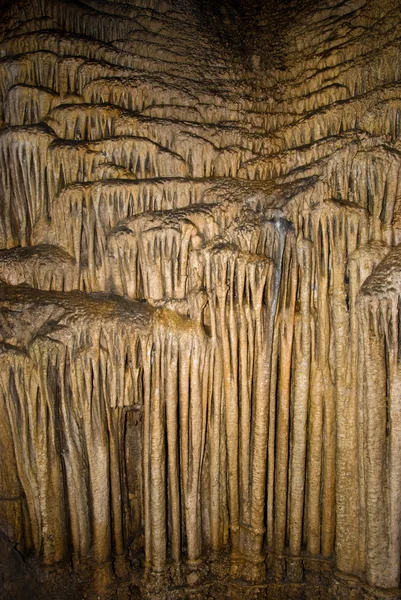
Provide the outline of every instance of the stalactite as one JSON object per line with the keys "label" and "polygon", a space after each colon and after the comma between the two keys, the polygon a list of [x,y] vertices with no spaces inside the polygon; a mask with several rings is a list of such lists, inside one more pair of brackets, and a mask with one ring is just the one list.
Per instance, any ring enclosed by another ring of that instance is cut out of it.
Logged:
{"label": "stalactite", "polygon": [[363,373],[358,366],[364,363],[363,350],[360,346],[359,339],[361,335],[360,328],[360,320],[356,304],[359,291],[362,285],[372,272],[390,251],[390,247],[380,242],[372,242],[366,246],[362,246],[351,254],[348,260],[349,284],[351,360],[349,381],[351,390],[350,394],[351,414],[357,428],[357,446],[354,450],[353,455],[355,462],[358,458],[358,499],[360,507],[358,529],[358,552],[359,569],[363,570],[365,566],[365,492],[364,469],[364,456],[363,423],[364,419],[363,402]]}
{"label": "stalactite", "polygon": [[286,246],[286,254],[283,258],[283,271],[282,276],[284,285],[280,294],[278,310],[279,317],[276,325],[278,332],[278,352],[277,363],[272,367],[277,369],[278,409],[276,415],[276,436],[274,498],[275,509],[274,538],[274,544],[279,554],[284,550],[285,538],[287,502],[287,484],[289,433],[290,387],[290,371],[288,366],[291,362],[294,325],[294,316],[297,281],[297,268],[295,257],[291,260],[291,247]]}
{"label": "stalactite", "polygon": [[40,123],[49,111],[60,103],[60,98],[57,94],[50,90],[26,85],[15,85],[9,91],[4,105],[5,109],[5,121],[12,126]]}
{"label": "stalactite", "polygon": [[[170,501],[175,515],[172,533],[177,561],[180,555],[180,541],[182,537],[181,510],[186,524],[187,554],[190,561],[199,558],[202,548],[200,523],[201,511],[200,477],[205,447],[206,418],[209,402],[209,352],[205,338],[197,324],[162,311],[154,313],[154,334],[147,330],[151,313],[140,305],[127,303],[125,308],[132,317],[133,331],[116,330],[111,321],[125,323],[125,316],[115,299],[94,299],[87,302],[83,296],[30,291],[25,287],[3,286],[2,291],[2,342],[18,350],[3,353],[3,394],[11,383],[15,407],[10,414],[18,470],[31,514],[34,546],[45,562],[57,562],[66,555],[66,518],[69,523],[69,533],[77,561],[88,558],[90,552],[95,564],[103,565],[111,559],[112,548],[115,557],[121,557],[125,550],[122,522],[120,456],[121,408],[143,400],[135,395],[135,369],[143,369],[137,358],[138,348],[142,347],[141,355],[146,358],[149,352],[155,356],[148,376],[144,370],[144,410],[148,420],[149,436],[144,438],[159,458],[149,470],[151,495],[145,508],[150,544],[147,558],[155,570],[165,567],[167,547],[164,447],[162,414],[166,413],[168,421],[168,450],[170,477],[173,473]],[[21,309],[35,297],[41,297],[49,306],[47,321],[34,323],[29,332],[12,331],[5,307],[12,299]],[[179,386],[176,372],[167,370],[172,351],[180,365],[180,390],[187,389],[187,413],[178,410],[177,397]],[[24,425],[33,437],[35,459],[26,460],[24,443],[18,436],[17,422],[24,415]],[[120,339],[121,353],[131,353],[130,367],[127,373],[126,360],[117,360],[114,368],[108,357],[115,347],[116,336]],[[178,451],[186,464],[188,479],[178,478]],[[20,380],[20,355],[27,364],[28,381]],[[87,319],[90,314],[93,319],[91,330],[85,329],[83,317]],[[38,420],[48,418],[48,427],[42,430]],[[63,486],[67,485],[67,506],[63,505]],[[54,482],[44,482],[50,468]],[[65,484],[61,477],[61,464],[65,470]],[[81,397],[88,400],[82,405],[77,403]],[[80,354],[76,355],[76,345],[81,346]],[[62,438],[57,429],[62,425]],[[78,484],[79,494],[73,491]],[[62,335],[56,340],[58,329]],[[39,340],[47,340],[44,347]]]}
{"label": "stalactite", "polygon": [[234,3],[175,3],[171,0],[101,1],[15,0],[1,8],[0,41],[0,528],[30,561],[29,552],[48,567],[71,563],[78,579],[100,597],[143,595],[159,600],[169,595],[307,597],[398,597],[400,584],[399,335],[400,190],[399,13],[395,0],[342,2],[276,4]]}
{"label": "stalactite", "polygon": [[0,154],[1,176],[0,180],[1,198],[1,211],[2,215],[0,237],[2,248],[9,248],[19,245],[29,245],[32,229],[36,220],[46,213],[49,200],[49,192],[46,186],[47,182],[46,172],[47,150],[54,138],[49,131],[42,126],[34,127],[20,128],[6,128],[1,131]]}
{"label": "stalactite", "polygon": [[[364,444],[363,478],[365,498],[366,530],[365,553],[367,580],[372,586],[397,587],[400,575],[399,552],[399,528],[401,504],[398,488],[399,470],[396,459],[399,450],[398,433],[399,409],[397,400],[399,381],[398,353],[399,333],[399,307],[398,264],[400,247],[396,246],[373,271],[361,287],[357,301],[359,305],[359,330],[360,360],[364,366],[362,388],[360,399],[363,418],[362,429]],[[385,519],[390,519],[391,527],[386,528]]]}
{"label": "stalactite", "polygon": [[27,248],[14,248],[7,250],[0,250],[0,281],[12,285],[26,284],[42,290],[69,291],[77,289],[78,271],[76,262],[69,254],[58,247],[44,244]]}
{"label": "stalactite", "polygon": [[310,384],[312,321],[310,310],[311,300],[312,252],[311,244],[307,239],[299,243],[299,256],[298,260],[300,275],[299,307],[295,314],[294,331],[294,362],[294,385],[296,397],[296,402],[292,408],[291,422],[293,423],[290,445],[289,517],[289,546],[291,554],[298,556],[301,552],[303,536],[303,521],[306,475],[307,437],[307,424]]}

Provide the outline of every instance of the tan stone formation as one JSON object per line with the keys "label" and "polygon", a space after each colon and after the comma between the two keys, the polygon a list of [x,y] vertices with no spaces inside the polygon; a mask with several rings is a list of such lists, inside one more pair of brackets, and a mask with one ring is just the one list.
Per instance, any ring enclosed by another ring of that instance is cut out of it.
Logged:
{"label": "tan stone formation", "polygon": [[79,577],[85,592],[101,598],[293,598],[368,599],[400,597],[401,525],[401,14],[398,0],[224,1],[215,5],[205,0],[15,0],[1,4],[0,55],[0,530],[28,559]]}

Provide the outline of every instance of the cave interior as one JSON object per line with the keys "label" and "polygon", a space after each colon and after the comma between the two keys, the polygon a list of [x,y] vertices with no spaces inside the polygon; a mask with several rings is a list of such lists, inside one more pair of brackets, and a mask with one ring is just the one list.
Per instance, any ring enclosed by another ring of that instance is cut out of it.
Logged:
{"label": "cave interior", "polygon": [[0,5],[0,600],[135,600],[260,600],[395,600],[400,598],[401,532],[401,3],[397,0],[73,0],[9,0]]}

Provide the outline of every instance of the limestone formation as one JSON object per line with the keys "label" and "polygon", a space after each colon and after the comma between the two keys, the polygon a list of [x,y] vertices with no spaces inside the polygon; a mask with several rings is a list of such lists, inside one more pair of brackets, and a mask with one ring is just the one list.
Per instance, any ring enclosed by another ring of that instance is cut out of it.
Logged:
{"label": "limestone formation", "polygon": [[[45,597],[68,599],[82,593],[105,599],[169,598],[318,598],[366,600],[401,597],[401,44],[401,15],[398,0],[209,1],[205,0],[13,0],[0,4],[0,551],[13,544],[32,568],[32,590],[42,576]],[[1,573],[5,600],[16,596],[6,566]]]}

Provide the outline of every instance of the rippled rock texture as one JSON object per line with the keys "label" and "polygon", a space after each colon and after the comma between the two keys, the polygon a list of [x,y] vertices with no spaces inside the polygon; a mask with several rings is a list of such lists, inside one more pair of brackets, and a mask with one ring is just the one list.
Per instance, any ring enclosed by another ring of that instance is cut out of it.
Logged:
{"label": "rippled rock texture", "polygon": [[400,597],[401,497],[401,14],[398,0],[224,1],[216,4],[202,0],[17,0],[1,3],[0,42],[0,462],[1,597],[26,599],[30,581],[34,598],[174,599],[267,598],[393,599]]}

